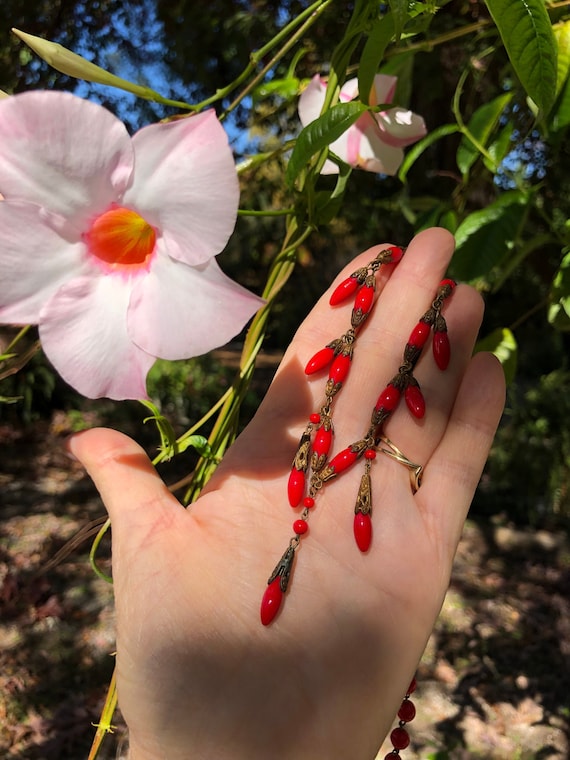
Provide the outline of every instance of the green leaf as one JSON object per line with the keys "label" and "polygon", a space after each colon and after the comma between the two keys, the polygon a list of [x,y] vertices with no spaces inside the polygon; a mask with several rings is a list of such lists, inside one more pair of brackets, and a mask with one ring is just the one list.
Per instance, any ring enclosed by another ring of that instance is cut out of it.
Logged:
{"label": "green leaf", "polygon": [[489,154],[491,155],[495,165],[493,168],[487,167],[491,171],[495,171],[513,147],[513,142],[512,138],[514,130],[514,125],[510,120],[500,131],[494,141],[489,145],[488,150]]}
{"label": "green leaf", "polygon": [[337,139],[368,110],[367,106],[357,101],[346,103],[338,104],[309,124],[302,130],[297,139],[285,173],[285,179],[288,186],[292,186],[302,169],[306,167],[314,155],[325,148]]}
{"label": "green leaf", "polygon": [[204,436],[196,434],[197,435],[192,435],[179,441],[178,446],[178,452],[182,452],[191,447],[195,449],[199,454],[201,456],[205,458],[212,458],[212,451],[207,439]]}
{"label": "green leaf", "polygon": [[286,100],[290,100],[298,94],[300,82],[296,77],[289,77],[281,79],[276,79],[260,84],[252,93],[252,98],[254,102],[260,101],[270,96],[279,96]]}
{"label": "green leaf", "polygon": [[408,13],[409,4],[408,0],[389,0],[389,5],[391,9],[394,21],[395,33],[395,39],[397,42],[400,38],[405,25],[409,17],[409,11]]}
{"label": "green leaf", "polygon": [[[471,118],[467,126],[468,133],[482,146],[486,147],[504,110],[512,99],[514,93],[505,93],[478,108]],[[479,150],[467,136],[463,135],[457,151],[456,158],[458,167],[464,177],[468,174],[469,170],[480,154]]]}
{"label": "green leaf", "polygon": [[352,170],[348,165],[341,162],[339,166],[339,172],[335,186],[332,192],[328,191],[320,191],[315,194],[314,208],[312,212],[311,222],[316,226],[329,224],[332,219],[338,214],[344,202],[344,196]]}
{"label": "green leaf", "polygon": [[558,25],[553,29],[558,48],[557,67],[557,73],[556,94],[559,95],[568,78],[570,70],[570,21]]}
{"label": "green leaf", "polygon": [[154,421],[157,427],[160,436],[161,442],[159,449],[163,458],[169,460],[179,451],[175,433],[170,423],[160,412],[156,405],[150,401],[142,398],[139,402],[144,405],[152,414],[143,420],[144,423]]}
{"label": "green leaf", "polygon": [[567,127],[570,123],[570,80],[569,76],[570,70],[570,21],[560,25],[555,28],[555,34],[558,44],[557,94],[557,100],[554,111],[552,115],[552,130],[558,131]]}
{"label": "green leaf", "polygon": [[413,146],[407,153],[399,169],[398,176],[401,182],[405,182],[407,174],[415,162],[423,152],[439,139],[458,132],[459,128],[457,124],[447,124],[439,127],[430,132],[420,141]]}
{"label": "green leaf", "polygon": [[463,281],[471,281],[490,274],[492,269],[504,263],[514,245],[520,225],[525,214],[528,200],[526,195],[518,191],[504,192],[492,204],[481,210],[471,213],[459,226],[456,232],[456,250],[450,266],[450,276]]}
{"label": "green leaf", "polygon": [[548,114],[555,100],[557,77],[557,49],[556,42],[544,0],[486,0],[487,5],[500,34],[514,70],[529,97],[533,100],[544,115]]}
{"label": "green leaf", "polygon": [[498,358],[502,365],[505,375],[507,385],[513,381],[516,374],[518,355],[518,346],[515,338],[512,332],[507,328],[498,328],[484,338],[478,341],[474,349],[475,353],[484,351],[493,353]]}
{"label": "green leaf", "polygon": [[570,253],[567,253],[564,257],[556,274],[553,280],[550,296],[550,305],[548,311],[548,321],[557,329],[565,331],[570,331]]}
{"label": "green leaf", "polygon": [[370,94],[375,76],[377,72],[387,46],[394,36],[395,28],[392,14],[389,14],[376,20],[365,44],[360,60],[358,70],[358,79],[359,97],[363,103],[368,104]]}

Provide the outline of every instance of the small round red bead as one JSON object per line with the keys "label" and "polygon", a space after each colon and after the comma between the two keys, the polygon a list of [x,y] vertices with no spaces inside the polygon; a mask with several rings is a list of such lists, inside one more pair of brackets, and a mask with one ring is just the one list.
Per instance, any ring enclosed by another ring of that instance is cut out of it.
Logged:
{"label": "small round red bead", "polygon": [[410,743],[410,738],[407,731],[403,727],[398,727],[393,730],[390,735],[390,740],[393,745],[395,749],[400,750],[406,749]]}
{"label": "small round red bead", "polygon": [[304,508],[310,509],[314,507],[315,503],[314,497],[310,497],[308,496],[304,498],[302,503]]}
{"label": "small round red bead", "polygon": [[309,418],[311,423],[316,424],[318,424],[319,423],[321,418],[319,413],[312,413]]}
{"label": "small round red bead", "polygon": [[376,452],[374,449],[370,448],[365,451],[364,455],[365,459],[372,460],[376,458]]}
{"label": "small round red bead", "polygon": [[415,717],[416,713],[416,709],[412,701],[405,699],[402,703],[400,708],[398,712],[398,718],[402,721],[407,723],[412,721]]}
{"label": "small round red bead", "polygon": [[304,519],[299,519],[293,522],[293,530],[295,534],[300,535],[305,534],[308,530],[308,524]]}

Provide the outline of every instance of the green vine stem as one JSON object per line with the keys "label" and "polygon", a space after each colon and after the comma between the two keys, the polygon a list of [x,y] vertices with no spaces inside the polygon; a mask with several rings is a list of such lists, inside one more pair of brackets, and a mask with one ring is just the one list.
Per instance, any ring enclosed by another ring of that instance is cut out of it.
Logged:
{"label": "green vine stem", "polygon": [[312,229],[308,227],[299,232],[296,219],[290,219],[281,251],[273,261],[262,296],[267,303],[259,310],[253,319],[247,333],[242,351],[239,371],[219,413],[208,441],[212,453],[211,457],[201,457],[195,469],[191,484],[184,497],[184,503],[191,503],[197,499],[201,491],[210,478],[226,450],[233,440],[237,431],[238,414],[252,377],[257,356],[264,340],[268,317],[276,297],[289,278],[295,266],[297,250],[301,243],[311,234]]}

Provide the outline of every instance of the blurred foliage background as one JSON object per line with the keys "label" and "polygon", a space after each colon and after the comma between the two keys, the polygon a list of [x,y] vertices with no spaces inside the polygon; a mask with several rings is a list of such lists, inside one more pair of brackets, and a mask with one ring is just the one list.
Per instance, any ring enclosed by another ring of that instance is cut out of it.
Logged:
{"label": "blurred foliage background", "polygon": [[[424,116],[429,132],[425,141],[411,148],[397,178],[355,171],[335,216],[318,227],[297,252],[297,265],[272,312],[265,347],[277,353],[285,348],[295,329],[339,269],[360,250],[382,241],[404,244],[426,226],[443,225],[456,234],[458,249],[450,274],[475,285],[485,297],[487,308],[481,344],[501,354],[510,381],[507,410],[473,509],[531,526],[565,522],[570,514],[570,391],[568,294],[570,290],[568,253],[570,192],[570,99],[567,77],[560,80],[553,107],[539,118],[508,58],[486,4],[477,0],[406,3],[409,17],[400,42],[388,47],[381,70],[400,77],[395,102]],[[131,130],[172,114],[173,110],[103,86],[81,82],[53,72],[9,32],[11,27],[58,42],[112,72],[160,91],[164,96],[193,102],[207,97],[242,73],[254,51],[310,4],[305,0],[209,0],[207,7],[191,0],[4,0],[0,6],[0,87],[11,94],[34,88],[66,89],[100,102],[123,119]],[[277,64],[225,121],[238,161],[263,151],[272,151],[299,132],[296,104],[303,83],[317,72],[325,74],[335,47],[342,38],[355,3],[334,2],[294,49]],[[173,365],[159,362],[150,377],[150,395],[180,430],[210,407],[230,381],[227,364],[211,356]],[[80,411],[92,407],[62,384],[38,353],[18,374],[6,374],[0,386],[0,395],[21,400],[0,406],[1,418],[26,425],[59,409]],[[219,262],[229,275],[259,293],[283,235],[283,217],[239,216],[237,229]],[[242,209],[277,210],[296,202],[295,194],[282,183],[286,157],[277,152],[271,160],[242,173]],[[559,66],[568,58],[570,6],[564,1],[545,3],[559,46]],[[242,425],[253,411],[264,386],[255,386],[242,414]],[[10,340],[9,330],[0,331],[0,354]],[[479,152],[465,136],[464,126],[479,141]],[[321,188],[333,188],[334,178],[322,177]],[[356,63],[366,41],[365,34],[353,57]],[[106,422],[114,423],[115,408],[111,404]],[[377,2],[380,17],[389,7]],[[143,417],[133,404],[132,415]]]}

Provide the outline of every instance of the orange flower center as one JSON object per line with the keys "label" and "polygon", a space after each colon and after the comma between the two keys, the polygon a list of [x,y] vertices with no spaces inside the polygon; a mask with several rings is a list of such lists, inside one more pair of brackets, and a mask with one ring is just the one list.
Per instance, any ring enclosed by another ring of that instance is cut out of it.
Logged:
{"label": "orange flower center", "polygon": [[135,211],[118,206],[114,206],[96,218],[85,237],[90,253],[101,261],[113,266],[141,267],[153,253],[156,240],[156,233],[153,227]]}

